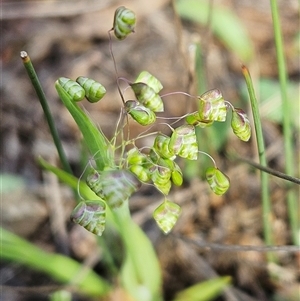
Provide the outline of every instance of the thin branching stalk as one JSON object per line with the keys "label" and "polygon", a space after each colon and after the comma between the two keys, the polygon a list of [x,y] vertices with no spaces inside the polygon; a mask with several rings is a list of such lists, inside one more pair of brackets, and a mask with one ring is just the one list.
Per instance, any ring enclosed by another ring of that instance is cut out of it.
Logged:
{"label": "thin branching stalk", "polygon": [[299,250],[298,246],[289,245],[279,246],[265,246],[243,245],[235,245],[227,244],[229,245],[223,244],[211,243],[195,239],[191,239],[180,235],[173,234],[173,236],[186,242],[199,248],[199,249],[203,249],[207,251],[228,252],[251,252],[253,251],[262,253],[275,252],[284,252],[297,253],[300,251]]}
{"label": "thin branching stalk", "polygon": [[[292,127],[292,121],[290,117],[290,105],[287,94],[287,86],[288,78],[285,61],[282,37],[279,17],[277,1],[275,0],[270,0],[273,23],[273,28],[274,32],[279,76],[281,95],[282,103],[283,125],[284,140],[285,162],[285,171],[287,175],[293,176],[295,175],[294,162],[293,150]],[[287,203],[290,222],[290,226],[292,231],[292,238],[295,245],[300,245],[299,228],[298,204],[296,198],[295,191],[289,189],[287,193]]]}
{"label": "thin branching stalk", "polygon": [[[259,160],[261,165],[265,167],[267,166],[264,141],[261,123],[260,118],[258,105],[254,90],[251,77],[249,71],[246,66],[242,66],[242,71],[246,81],[247,86],[250,99],[253,117],[255,128],[258,150]],[[266,245],[272,245],[273,243],[271,224],[272,218],[271,206],[269,192],[269,176],[266,172],[261,172],[261,192],[263,212],[263,219],[264,237]]]}
{"label": "thin branching stalk", "polygon": [[230,154],[229,159],[234,160],[236,160],[247,163],[255,168],[265,172],[278,178],[280,178],[287,181],[291,183],[294,183],[300,185],[300,179],[295,177],[293,177],[279,171],[273,169],[269,167],[262,166],[259,164],[249,159],[240,157],[235,155]]}
{"label": "thin branching stalk", "polygon": [[44,92],[29,56],[25,51],[21,51],[20,55],[26,70],[37,95],[44,112],[54,142],[56,147],[64,170],[71,174],[72,174],[71,168],[64,151],[56,128],[55,123],[53,118]]}

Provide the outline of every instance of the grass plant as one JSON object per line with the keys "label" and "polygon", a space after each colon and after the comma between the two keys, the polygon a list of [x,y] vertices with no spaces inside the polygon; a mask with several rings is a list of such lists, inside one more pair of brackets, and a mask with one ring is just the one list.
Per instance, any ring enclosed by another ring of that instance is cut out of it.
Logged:
{"label": "grass plant", "polygon": [[[125,101],[118,81],[125,80],[118,76],[116,64],[111,44],[110,44],[112,58],[115,65],[117,87],[122,103],[120,120],[113,137],[106,137],[77,102],[78,91],[83,93],[90,102],[98,101],[94,87],[96,81],[87,79],[88,84],[64,78],[57,79],[55,86],[60,99],[73,118],[82,134],[84,146],[92,157],[89,163],[86,181],[73,175],[60,141],[48,103],[29,56],[25,51],[20,52],[23,63],[40,101],[62,164],[63,170],[51,165],[40,157],[38,161],[42,168],[55,174],[59,180],[79,192],[81,200],[72,213],[72,220],[98,236],[99,244],[106,253],[108,259],[106,263],[112,273],[110,281],[103,279],[89,268],[82,273],[82,265],[68,257],[56,254],[48,254],[30,243],[1,228],[2,249],[1,254],[3,259],[20,263],[44,272],[64,285],[66,291],[75,290],[90,296],[102,297],[108,295],[114,288],[113,283],[118,283],[135,301],[163,301],[162,271],[152,243],[143,231],[132,220],[129,208],[129,198],[142,182],[150,183],[162,193],[164,200],[154,212],[153,217],[164,233],[171,231],[181,212],[181,208],[167,197],[172,184],[182,185],[183,175],[179,167],[174,160],[177,156],[195,163],[199,152],[195,131],[196,127],[205,127],[215,122],[225,122],[227,110],[232,110],[231,127],[239,139],[246,141],[250,138],[250,123],[245,113],[224,100],[220,91],[216,89],[208,91],[200,96],[195,96],[180,92],[198,101],[199,107],[196,112],[189,113],[168,126],[172,132],[170,137],[160,132],[151,133],[145,132],[138,137],[153,135],[155,141],[148,154],[135,147],[135,139],[129,140],[126,130],[128,118],[132,118],[142,126],[149,126],[159,118],[159,113],[163,111],[163,102],[159,93],[162,88],[161,83],[149,73],[141,73],[135,82],[125,81],[135,94],[136,100]],[[247,85],[252,107],[261,169],[265,171],[261,173],[261,189],[263,213],[264,234],[267,252],[277,250],[272,248],[271,213],[267,168],[259,111],[250,75],[245,65],[242,69]],[[239,25],[238,20],[227,11],[215,9],[214,13],[221,17],[212,19],[212,30],[228,48],[233,50],[241,60],[248,62],[253,58],[253,48],[251,42]],[[175,295],[174,301],[213,301],[232,280],[226,276],[195,284]],[[286,76],[276,1],[271,0],[278,57],[284,115],[289,111],[286,90]],[[121,6],[116,12],[108,40],[112,43],[110,34],[112,30],[118,39],[123,40],[134,31],[135,21],[135,13]],[[201,22],[205,22],[209,6],[198,1],[178,1],[175,5],[180,15],[195,21],[199,16]],[[208,155],[213,164],[205,175],[212,191],[219,195],[225,193],[229,187],[229,180],[218,168],[212,157]],[[285,173],[294,176],[292,148],[291,123],[287,115],[283,118],[287,164]],[[124,251],[122,255],[120,268],[116,267],[108,246],[111,232],[117,233],[123,245]],[[291,188],[288,201],[293,239],[298,244],[297,202]],[[185,120],[184,126],[174,127],[175,122]],[[51,299],[60,298],[60,292]],[[227,35],[229,29],[236,34]],[[122,140],[121,145],[115,145],[118,140]],[[214,109],[207,110],[207,104]],[[109,235],[102,236],[103,231]],[[71,296],[66,294],[66,300]],[[117,205],[113,202],[117,199]]]}

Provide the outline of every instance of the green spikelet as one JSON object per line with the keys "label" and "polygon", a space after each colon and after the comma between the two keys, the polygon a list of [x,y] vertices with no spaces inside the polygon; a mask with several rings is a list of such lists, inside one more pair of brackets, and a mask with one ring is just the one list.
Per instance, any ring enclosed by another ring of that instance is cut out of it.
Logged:
{"label": "green spikelet", "polygon": [[101,180],[101,176],[99,172],[93,168],[90,168],[88,175],[86,179],[86,182],[90,189],[97,195],[102,198],[103,198],[102,185]]}
{"label": "green spikelet", "polygon": [[215,89],[208,91],[203,94],[199,97],[199,113],[200,121],[207,121],[209,122],[214,121],[218,121],[222,122],[226,120],[227,108],[225,102],[221,93],[218,89]]}
{"label": "green spikelet", "polygon": [[250,139],[251,135],[251,129],[250,122],[245,112],[241,109],[235,108],[232,113],[231,127],[232,127],[234,133],[237,137],[243,141],[247,141]]}
{"label": "green spikelet", "polygon": [[142,153],[135,147],[134,147],[127,152],[127,163],[129,167],[129,169],[140,181],[144,182],[148,182],[150,179],[150,172],[149,168],[152,164],[151,165],[150,161],[146,155]]}
{"label": "green spikelet", "polygon": [[122,40],[126,38],[130,33],[134,32],[135,27],[136,23],[136,17],[134,12],[129,9],[124,7],[125,6],[120,6],[122,7],[117,8],[115,12],[114,19],[113,27],[114,33],[117,39]]}
{"label": "green spikelet", "polygon": [[135,83],[139,83],[139,82],[147,84],[148,86],[152,88],[155,93],[159,93],[162,90],[163,86],[159,80],[147,71],[142,71],[137,78],[135,82]]}
{"label": "green spikelet", "polygon": [[129,168],[129,169],[139,180],[143,182],[147,182],[149,181],[151,177],[150,178],[150,173],[148,168],[145,168],[141,165],[131,165]]}
{"label": "green spikelet", "polygon": [[119,207],[139,188],[141,184],[139,180],[129,171],[125,170],[106,170],[101,172],[101,173],[92,168],[91,168],[88,176],[87,177],[87,184],[94,193],[106,201],[109,206],[113,209]]}
{"label": "green spikelet", "polygon": [[73,222],[78,224],[82,226],[89,231],[99,236],[101,236],[105,228],[106,208],[106,203],[100,200],[95,201],[90,201],[80,202],[74,209],[70,217]]}
{"label": "green spikelet", "polygon": [[85,96],[85,90],[76,82],[68,78],[62,77],[61,76],[58,80],[59,85],[70,95],[73,101],[77,102],[83,100]]}
{"label": "green spikelet", "polygon": [[136,191],[141,187],[141,183],[130,171],[124,170],[106,170],[101,175],[101,182],[103,198],[107,203],[109,207],[113,209],[119,207]]}
{"label": "green spikelet", "polygon": [[134,83],[130,84],[130,85],[134,92],[136,97],[140,103],[154,112],[162,112],[164,111],[164,107],[163,102],[160,96],[148,85],[144,83],[140,82],[136,83]]}
{"label": "green spikelet", "polygon": [[229,178],[217,168],[215,167],[211,167],[206,170],[206,177],[208,184],[209,182],[210,187],[215,194],[219,195],[223,195],[228,189],[230,185]]}
{"label": "green spikelet", "polygon": [[167,200],[166,199],[163,203],[156,208],[153,214],[153,217],[155,220],[160,229],[166,234],[168,234],[172,229],[176,223],[180,215],[181,211],[181,210],[180,206],[174,203]]}
{"label": "green spikelet", "polygon": [[164,135],[158,134],[155,139],[153,146],[153,147],[155,151],[160,157],[164,158],[168,158],[172,160],[173,160],[177,157],[176,156],[173,150],[169,148],[170,139],[171,138]]}
{"label": "green spikelet", "polygon": [[172,170],[171,177],[172,182],[177,186],[181,186],[183,182],[183,177],[181,169],[176,162],[173,161],[173,166],[174,166]]}
{"label": "green spikelet", "polygon": [[141,125],[146,126],[152,124],[156,121],[156,116],[154,112],[150,109],[140,104],[136,101],[132,100],[130,100],[125,103],[125,109],[127,113],[131,115],[131,117]]}
{"label": "green spikelet", "polygon": [[144,164],[147,159],[147,156],[145,154],[141,153],[137,147],[134,147],[128,151],[127,154],[127,161],[128,165],[140,165]]}
{"label": "green spikelet", "polygon": [[97,102],[103,98],[106,93],[106,88],[105,90],[104,86],[92,79],[85,77],[81,76],[76,79],[76,81],[79,85],[80,84],[85,91],[85,96],[89,102],[93,103]]}
{"label": "green spikelet", "polygon": [[161,160],[158,162],[163,165],[156,165],[152,167],[150,171],[151,175],[151,179],[154,184],[164,195],[168,194],[171,188],[171,176],[172,172],[170,168]]}
{"label": "green spikelet", "polygon": [[190,114],[186,117],[186,122],[190,125],[197,126],[203,128],[208,127],[212,125],[214,121],[206,120],[201,120],[200,115],[199,117],[199,112],[195,112]]}
{"label": "green spikelet", "polygon": [[198,154],[198,147],[197,140],[194,127],[190,125],[184,125],[175,129],[171,137],[169,145],[169,149],[174,151],[175,154],[180,156],[181,157],[186,158],[190,160],[197,160]]}

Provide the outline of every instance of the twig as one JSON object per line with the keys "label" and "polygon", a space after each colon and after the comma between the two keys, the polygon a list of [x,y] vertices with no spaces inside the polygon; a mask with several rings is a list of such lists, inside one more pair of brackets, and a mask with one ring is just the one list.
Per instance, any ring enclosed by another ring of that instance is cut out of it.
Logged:
{"label": "twig", "polygon": [[300,252],[300,247],[298,246],[289,245],[281,246],[263,246],[241,245],[229,245],[213,243],[203,242],[203,241],[191,239],[181,235],[177,235],[175,234],[173,235],[177,237],[202,249],[208,250],[219,251],[228,252],[239,251],[245,252],[249,251],[264,252],[294,252],[292,253]]}
{"label": "twig", "polygon": [[[235,157],[233,158],[239,161],[244,162],[256,168],[269,174],[285,180],[296,184],[300,185],[300,179],[295,177],[293,177],[279,171],[278,171],[266,166],[262,166],[262,165],[251,160],[250,159],[233,156]],[[230,156],[231,158],[231,155]]]}

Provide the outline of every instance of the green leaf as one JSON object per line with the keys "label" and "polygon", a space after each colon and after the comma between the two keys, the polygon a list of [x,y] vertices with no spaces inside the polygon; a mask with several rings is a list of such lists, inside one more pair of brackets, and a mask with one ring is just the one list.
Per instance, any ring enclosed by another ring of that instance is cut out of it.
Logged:
{"label": "green leaf", "polygon": [[224,276],[226,277],[222,277],[208,280],[204,282],[196,284],[178,293],[175,298],[174,301],[206,301],[215,300],[213,299],[220,295],[223,289],[230,284],[231,280],[232,279],[228,276]]}
{"label": "green leaf", "polygon": [[[1,259],[11,261],[22,264],[34,269],[45,273],[54,279],[64,284],[74,285],[80,292],[92,296],[103,296],[108,292],[110,288],[107,282],[99,276],[93,271],[87,267],[84,268],[86,272],[82,273],[82,265],[74,260],[65,256],[58,254],[54,254],[48,253],[39,248],[34,245],[10,232],[0,228],[1,236]],[[76,280],[77,274],[81,274],[80,281]]]}
{"label": "green leaf", "polygon": [[95,156],[95,161],[98,169],[101,170],[108,166],[112,167],[114,166],[114,162],[111,148],[106,138],[94,124],[78,106],[77,104],[72,101],[72,99],[66,91],[62,87],[57,80],[55,84],[56,89],[58,93],[66,108],[67,108],[77,124],[82,134],[86,144],[91,154]]}
{"label": "green leaf", "polygon": [[133,221],[130,214],[127,202],[124,202],[123,206],[112,212],[114,213],[115,221],[119,224],[119,228],[127,251],[125,260],[122,266],[121,274],[124,287],[135,299],[133,300],[154,301],[162,301],[161,296],[161,272],[159,263],[155,251],[151,242],[142,230]]}
{"label": "green leaf", "polygon": [[[85,182],[81,181],[80,181],[74,176],[54,166],[53,166],[40,157],[38,159],[38,164],[46,170],[50,171],[56,175],[58,179],[69,186],[74,189],[79,189],[81,196],[82,196],[86,199],[92,199],[90,200],[97,198],[93,191],[89,188]],[[100,197],[99,200],[101,200]]]}
{"label": "green leaf", "polygon": [[[224,44],[228,48],[232,51],[244,62],[248,62],[254,57],[254,47],[242,23],[236,15],[226,8],[220,6],[214,5],[212,13],[212,20],[210,25],[213,32]],[[210,6],[209,1],[187,0],[176,0],[176,8],[180,16],[189,20],[197,22],[203,25],[207,24]]]}

